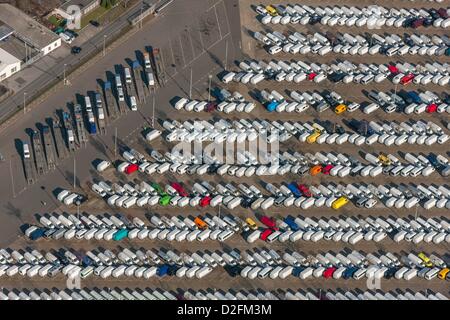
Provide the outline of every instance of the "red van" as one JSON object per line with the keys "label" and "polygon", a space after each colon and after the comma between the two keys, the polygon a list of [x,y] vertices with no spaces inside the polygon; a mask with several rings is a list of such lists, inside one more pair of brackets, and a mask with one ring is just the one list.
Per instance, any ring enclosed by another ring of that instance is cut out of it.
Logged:
{"label": "red van", "polygon": [[261,233],[260,238],[261,240],[266,241],[267,237],[271,235],[273,232],[274,231],[270,229],[266,229]]}
{"label": "red van", "polygon": [[261,222],[269,228],[274,229],[272,230],[277,230],[276,223],[274,219],[266,216],[263,216],[260,220]]}
{"label": "red van", "polygon": [[327,165],[323,168],[322,173],[326,175],[329,175],[331,170],[334,166],[330,164],[328,165]]}
{"label": "red van", "polygon": [[201,199],[199,204],[201,208],[202,207],[205,207],[209,205],[211,200],[211,197],[207,196],[205,196],[205,197]]}
{"label": "red van", "polygon": [[391,65],[389,65],[388,68],[391,73],[391,74],[395,75],[399,73],[398,67],[397,69],[395,66]]}
{"label": "red van", "polygon": [[302,184],[298,184],[298,188],[302,194],[302,196],[306,197],[308,198],[312,196],[312,195],[309,189],[306,185]]}
{"label": "red van", "polygon": [[428,105],[426,108],[426,112],[428,113],[432,113],[436,112],[438,107],[437,106],[437,105],[433,103],[433,104]]}
{"label": "red van", "polygon": [[336,268],[334,267],[330,267],[326,269],[323,274],[323,277],[329,279],[327,278],[332,278],[333,274],[336,270]]}
{"label": "red van", "polygon": [[313,72],[313,73],[308,74],[308,80],[313,81],[311,80],[315,80],[314,79],[317,75],[317,74]]}
{"label": "red van", "polygon": [[182,184],[177,183],[173,182],[175,183],[171,183],[171,186],[177,191],[179,195],[183,197],[187,197],[188,195],[188,194],[185,190],[181,185]]}
{"label": "red van", "polygon": [[402,85],[406,85],[413,81],[414,77],[415,77],[414,74],[409,74],[407,75],[403,77],[402,77],[400,81]]}
{"label": "red van", "polygon": [[138,171],[139,167],[137,164],[132,164],[128,165],[125,169],[125,173],[127,174],[131,174],[137,171]]}

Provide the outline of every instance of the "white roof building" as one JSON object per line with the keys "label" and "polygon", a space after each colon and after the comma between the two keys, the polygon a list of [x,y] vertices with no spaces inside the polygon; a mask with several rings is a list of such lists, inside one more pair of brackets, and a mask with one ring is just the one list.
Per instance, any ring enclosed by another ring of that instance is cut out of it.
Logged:
{"label": "white roof building", "polygon": [[34,47],[44,55],[49,53],[61,46],[61,38],[53,32],[20,10],[9,4],[5,3],[0,3],[0,21],[7,25],[14,30],[16,36],[29,45]]}
{"label": "white roof building", "polygon": [[21,69],[21,61],[6,51],[0,48],[0,82],[11,76],[13,74],[17,72]]}

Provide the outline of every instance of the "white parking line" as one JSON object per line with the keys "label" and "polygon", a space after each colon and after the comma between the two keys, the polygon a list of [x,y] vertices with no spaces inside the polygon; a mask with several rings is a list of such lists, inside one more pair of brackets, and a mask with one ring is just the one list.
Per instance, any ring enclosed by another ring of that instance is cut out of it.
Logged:
{"label": "white parking line", "polygon": [[217,23],[219,34],[221,39],[222,39],[222,35],[220,25],[218,18],[216,7],[214,4],[214,11]]}
{"label": "white parking line", "polygon": [[[206,52],[217,44],[229,35],[230,35],[231,38],[231,34],[230,33],[226,33],[228,34],[224,35],[223,39],[219,39],[208,47],[206,50],[197,57],[196,57],[186,64],[181,70],[182,71],[184,70],[194,62],[205,54]],[[170,77],[175,77],[178,73],[178,69],[177,71]]]}
{"label": "white parking line", "polygon": [[[172,45],[172,41],[170,39],[169,42],[172,56],[172,58],[173,65],[177,65],[176,64],[175,58]],[[177,69],[176,66],[175,69]]]}
{"label": "white parking line", "polygon": [[187,66],[186,65],[186,61],[184,55],[184,50],[182,44],[182,42],[180,36],[177,37],[180,43],[180,46],[182,50],[181,49],[181,54],[183,61],[184,65],[183,67]]}
{"label": "white parking line", "polygon": [[191,36],[189,31],[188,30],[188,34],[191,46],[192,54],[193,58],[195,58],[195,53],[193,45]]}
{"label": "white parking line", "polygon": [[205,51],[205,49],[202,37],[202,34],[199,29],[198,31],[200,35],[200,40],[203,51],[201,52],[204,53]]}
{"label": "white parking line", "polygon": [[228,17],[226,8],[224,3],[222,0],[223,11],[224,10],[225,16],[227,23],[228,27],[228,31],[230,34],[231,30]]}

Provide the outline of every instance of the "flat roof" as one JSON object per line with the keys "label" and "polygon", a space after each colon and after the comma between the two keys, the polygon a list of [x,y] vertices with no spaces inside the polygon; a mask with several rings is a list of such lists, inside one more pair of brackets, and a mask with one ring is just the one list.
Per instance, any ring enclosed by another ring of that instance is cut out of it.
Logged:
{"label": "flat roof", "polygon": [[14,29],[9,26],[8,25],[1,22],[0,23],[0,41],[1,41],[7,38],[14,33]]}
{"label": "flat roof", "polygon": [[70,5],[76,5],[80,7],[82,9],[88,6],[89,6],[95,2],[99,2],[99,0],[69,0],[60,6],[60,9],[66,10]]}
{"label": "flat roof", "polygon": [[14,29],[17,34],[26,39],[31,43],[37,46],[41,49],[47,46],[55,41],[59,39],[59,37],[49,29],[33,19],[20,10],[9,4],[5,3],[0,3],[0,21]]}
{"label": "flat roof", "polygon": [[2,73],[5,68],[10,65],[16,63],[20,62],[21,61],[6,51],[1,48],[0,49],[0,73]]}

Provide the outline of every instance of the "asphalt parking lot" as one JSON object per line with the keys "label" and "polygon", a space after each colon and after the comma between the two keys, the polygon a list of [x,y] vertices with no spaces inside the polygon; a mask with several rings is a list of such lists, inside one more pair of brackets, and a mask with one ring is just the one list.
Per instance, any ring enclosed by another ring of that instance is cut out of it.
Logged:
{"label": "asphalt parking lot", "polygon": [[[231,214],[243,218],[254,217],[257,212],[239,207],[231,211],[224,208],[183,208],[159,207],[124,209],[112,208],[90,190],[90,184],[95,180],[124,181],[149,181],[161,183],[180,182],[190,191],[194,182],[205,181],[224,184],[229,182],[254,184],[262,190],[264,183],[270,182],[278,185],[293,181],[309,185],[325,183],[371,183],[377,185],[405,183],[447,185],[449,180],[436,172],[426,178],[394,177],[382,175],[370,179],[359,176],[342,178],[322,175],[301,177],[291,174],[267,177],[237,177],[213,175],[196,176],[167,174],[162,175],[137,173],[130,177],[111,169],[99,174],[92,163],[97,159],[119,160],[121,152],[132,147],[147,156],[152,149],[164,154],[175,145],[159,138],[148,144],[142,134],[152,114],[150,97],[138,113],[131,112],[109,125],[105,136],[92,137],[87,147],[77,151],[75,157],[63,160],[56,170],[39,178],[36,184],[27,186],[15,139],[26,139],[25,128],[30,128],[74,97],[74,93],[84,93],[96,86],[96,78],[105,78],[105,71],[135,55],[135,51],[150,45],[161,48],[164,66],[170,81],[156,92],[156,116],[159,130],[164,119],[188,120],[249,119],[262,119],[284,121],[313,122],[319,119],[342,123],[353,118],[377,121],[433,121],[444,128],[449,120],[448,113],[436,114],[407,115],[400,113],[388,114],[380,110],[368,116],[359,111],[337,115],[329,110],[319,114],[311,108],[303,113],[269,113],[259,102],[251,114],[198,113],[175,110],[170,102],[175,97],[185,97],[189,95],[190,74],[193,74],[192,98],[207,100],[208,75],[213,75],[212,84],[223,86],[216,76],[227,66],[227,70],[238,70],[233,60],[240,61],[244,58],[260,60],[299,60],[324,63],[344,59],[357,63],[385,63],[389,61],[406,61],[413,64],[431,61],[450,62],[449,57],[427,58],[417,56],[391,59],[381,55],[366,57],[328,55],[324,57],[280,54],[272,57],[250,37],[248,31],[259,31],[267,29],[256,18],[256,13],[251,7],[255,1],[239,0],[239,7],[234,6],[237,1],[209,1],[206,7],[199,1],[185,14],[186,6],[173,7],[160,21],[153,23],[134,35],[86,74],[81,75],[78,83],[49,98],[46,103],[24,115],[17,128],[7,130],[0,138],[0,145],[8,160],[0,165],[0,174],[6,181],[0,187],[0,202],[4,213],[1,218],[2,247],[20,248],[29,247],[45,251],[63,247],[83,251],[101,247],[115,250],[119,247],[144,248],[168,248],[180,251],[268,248],[282,252],[288,249],[310,254],[332,251],[357,250],[368,253],[379,252],[391,252],[400,256],[413,252],[433,253],[450,263],[449,244],[399,242],[386,239],[379,243],[362,241],[353,246],[347,243],[330,241],[308,242],[264,243],[260,240],[250,245],[238,234],[223,243],[217,241],[193,242],[171,242],[156,240],[125,240],[118,246],[115,242],[76,240],[41,240],[33,242],[18,234],[18,226],[23,223],[37,224],[36,216],[49,212],[63,212],[76,213],[75,208],[63,206],[54,198],[55,188],[73,189],[74,180],[78,191],[88,195],[89,199],[80,209],[90,214],[122,213],[129,217],[139,217],[147,222],[147,214],[192,216],[207,214]],[[145,281],[89,278],[81,282],[84,287],[156,287],[171,290],[192,288],[251,289],[277,290],[282,289],[340,289],[344,290],[367,289],[366,280],[316,279],[301,280],[292,276],[284,280],[232,278],[219,267],[204,279],[154,278]],[[365,90],[394,91],[394,85],[389,81],[369,86],[305,82],[300,84],[263,81],[255,87],[234,83],[224,86],[231,91],[238,91],[250,102],[252,90],[273,89],[286,95],[289,90],[308,91],[329,89],[339,93],[347,100],[361,103],[369,100],[364,94]],[[448,144],[427,146],[406,144],[396,148],[379,144],[357,147],[351,144],[335,145],[302,143],[294,138],[280,145],[280,151],[317,152],[338,152],[359,157],[365,152],[399,154],[403,152],[450,155]],[[305,210],[294,207],[273,207],[265,214],[277,218],[295,215],[306,217],[401,217],[414,218],[414,209],[398,209],[379,206],[371,209],[358,208],[350,204],[337,212],[330,208],[312,208]],[[449,296],[448,282],[436,278],[430,281],[415,278],[409,281],[390,279],[381,281],[381,290],[409,289],[413,291],[434,290]],[[0,279],[3,288],[63,288],[67,285],[62,274],[54,278],[25,279],[18,276]],[[378,3],[387,7],[435,7],[434,3],[393,0]],[[417,215],[448,220],[448,208],[427,210],[419,206]],[[268,26],[279,31],[294,30],[311,33],[327,30],[322,26],[316,28],[299,26]],[[321,1],[321,6],[341,4],[362,6],[373,4],[365,1]],[[416,31],[427,34],[444,34],[445,30],[430,28]],[[446,90],[441,87],[427,84],[426,89],[440,94]],[[424,89],[426,87],[410,84],[408,90]],[[113,147],[116,127],[118,133],[117,150]],[[356,28],[344,28],[338,31],[355,33]],[[406,31],[385,29],[383,33]],[[303,4],[315,5],[315,1],[304,1]],[[286,3],[275,0],[270,3]]]}

